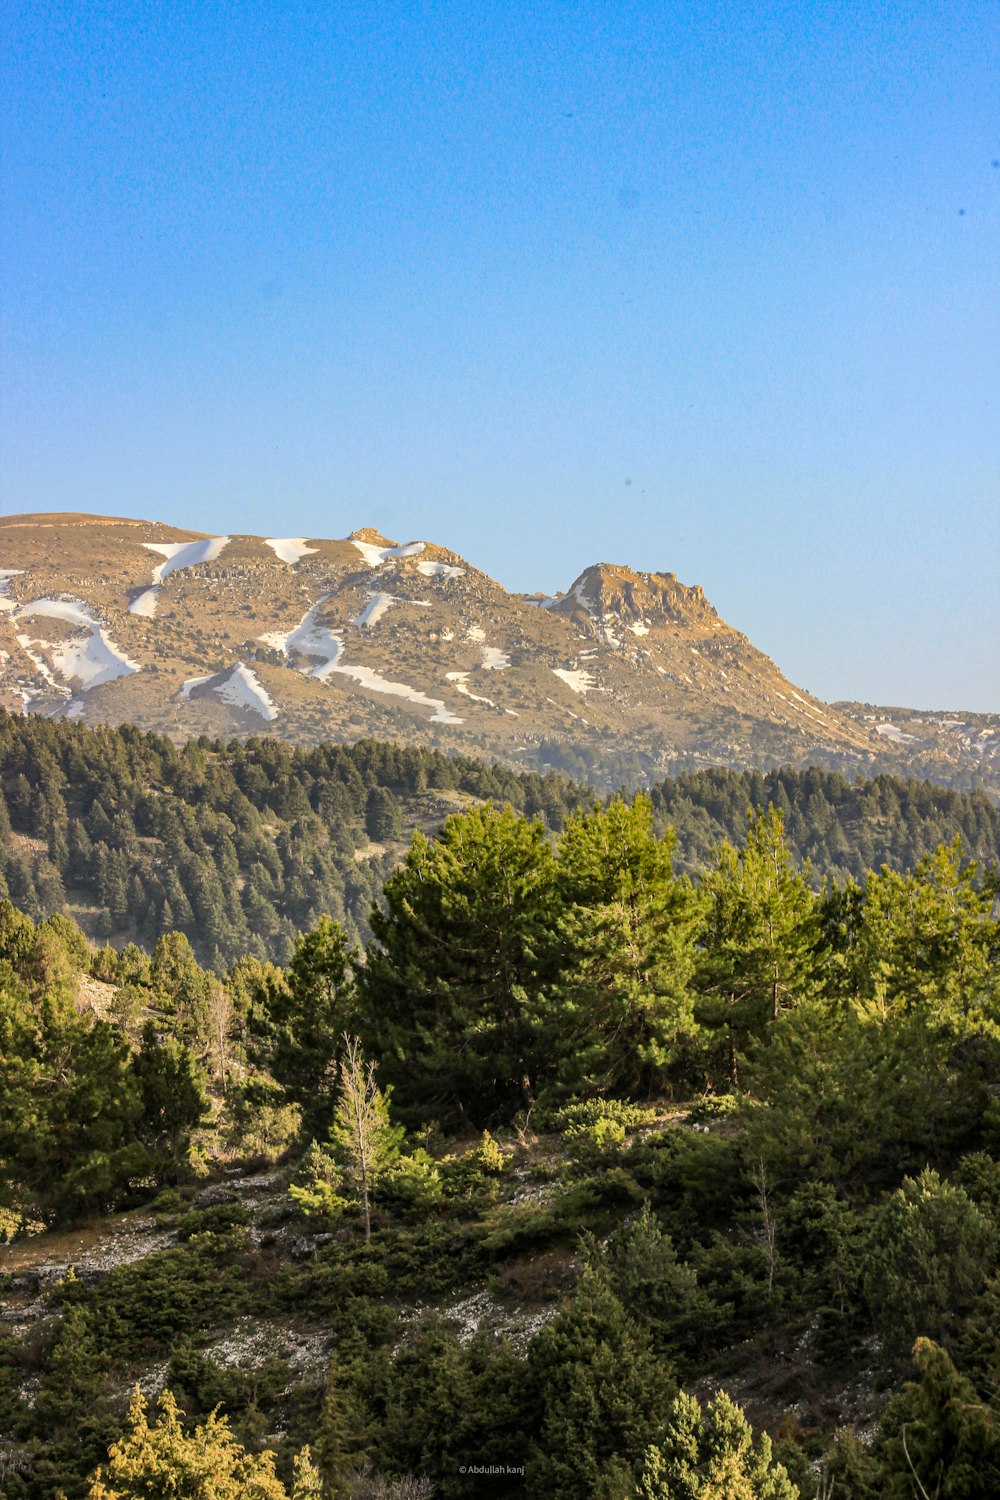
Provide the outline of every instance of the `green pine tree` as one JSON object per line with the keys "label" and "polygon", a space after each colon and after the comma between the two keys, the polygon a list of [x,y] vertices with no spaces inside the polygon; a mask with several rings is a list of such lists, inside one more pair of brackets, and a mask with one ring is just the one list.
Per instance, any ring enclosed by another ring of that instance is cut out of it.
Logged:
{"label": "green pine tree", "polygon": [[532,1099],[537,1061],[532,1028],[532,1005],[541,985],[542,947],[552,914],[553,861],[542,824],[488,805],[449,817],[435,842],[417,834],[402,866],[385,885],[384,904],[372,911],[373,940],[359,978],[362,1034],[370,1051],[379,1057],[383,1074],[405,1118],[451,1117],[481,1125],[514,1112]]}
{"label": "green pine tree", "polygon": [[782,1466],[774,1461],[769,1437],[763,1433],[756,1439],[742,1409],[722,1391],[703,1409],[694,1397],[681,1391],[674,1402],[662,1438],[646,1452],[639,1491],[640,1500],[725,1500],[797,1500],[799,1492]]}
{"label": "green pine tree", "polygon": [[661,1088],[695,1032],[690,982],[694,967],[694,938],[700,905],[688,881],[674,879],[672,868],[673,834],[655,838],[650,798],[640,794],[630,805],[620,801],[570,817],[558,845],[556,884],[558,902],[551,932],[559,968],[545,1008],[548,1047],[559,1061],[560,1078],[577,1093],[649,1093]]}
{"label": "green pine tree", "polygon": [[805,876],[794,870],[785,837],[781,814],[769,807],[767,813],[751,811],[746,848],[739,852],[725,844],[701,886],[709,906],[700,937],[702,956],[697,983],[703,998],[699,1013],[724,1044],[725,1069],[731,1086],[739,1088],[739,1056],[753,1038],[762,1036],[780,1015],[820,989],[824,964],[820,908]]}

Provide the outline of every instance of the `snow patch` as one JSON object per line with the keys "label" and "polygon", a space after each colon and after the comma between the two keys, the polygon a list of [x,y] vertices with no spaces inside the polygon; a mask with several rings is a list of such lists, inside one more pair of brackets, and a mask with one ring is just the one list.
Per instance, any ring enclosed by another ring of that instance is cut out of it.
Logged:
{"label": "snow patch", "polygon": [[916,742],[917,737],[905,732],[892,722],[875,724],[875,729],[877,733],[895,743],[903,744]]}
{"label": "snow patch", "polygon": [[395,596],[380,592],[371,596],[369,602],[354,619],[351,623],[357,627],[373,627],[392,604],[397,602]]}
{"label": "snow patch", "polygon": [[318,664],[309,668],[298,668],[305,675],[322,679],[326,677],[343,650],[343,644],[339,637],[326,627],[317,623],[317,614],[330,595],[326,594],[306,612],[298,626],[288,633],[270,633],[258,637],[262,642],[288,656],[293,650],[308,658],[321,658]]}
{"label": "snow patch", "polygon": [[[44,658],[33,647],[32,638],[26,635],[20,634],[15,637],[19,644],[45,682],[56,691],[68,696],[70,690],[57,682]],[[33,700],[36,695],[23,692],[22,697],[25,704]]]}
{"label": "snow patch", "polygon": [[15,569],[0,569],[0,609],[11,613],[18,608],[16,602],[5,597],[10,581],[13,577],[22,574],[25,570]]}
{"label": "snow patch", "polygon": [[154,618],[160,591],[159,586],[154,585],[136,597],[129,606],[130,613],[146,618]]}
{"label": "snow patch", "polygon": [[61,599],[42,598],[21,606],[18,611],[18,619],[38,616],[56,618],[91,629],[99,624],[88,607],[80,601]]}
{"label": "snow patch", "polygon": [[215,674],[206,674],[208,675],[196,676],[188,679],[183,682],[177,695],[178,701],[189,701],[192,690],[196,687],[207,682],[211,681]]}
{"label": "snow patch", "polygon": [[153,569],[153,584],[162,584],[173,572],[200,564],[215,561],[230,540],[229,535],[185,543],[151,543],[147,542],[140,544],[147,550],[160,553],[166,560]]}
{"label": "snow patch", "polygon": [[[329,594],[309,610],[297,627],[287,634],[271,633],[258,638],[287,656],[292,648],[307,657],[323,657],[322,663],[304,671],[305,675],[324,681],[333,673],[348,676],[370,690],[403,698],[420,706],[433,709],[432,722],[461,724],[462,719],[447,710],[443,701],[433,698],[405,684],[390,681],[368,667],[350,665],[339,661],[344,649],[342,641],[331,631],[315,622],[317,613]],[[354,543],[360,547],[370,544]]]}
{"label": "snow patch", "polygon": [[76,719],[82,716],[85,706],[83,699],[75,699],[70,702],[65,711],[64,716],[67,719]]}
{"label": "snow patch", "polygon": [[387,561],[394,558],[403,558],[416,555],[425,550],[426,544],[422,542],[413,542],[398,546],[380,547],[374,544],[351,539],[353,544],[361,554],[367,564],[371,567],[378,567]]}
{"label": "snow patch", "polygon": [[474,694],[466,685],[468,679],[471,674],[467,671],[455,671],[446,674],[446,679],[454,684],[458,692],[474,701],[482,703],[494,708],[497,706],[493,701],[486,697]]}
{"label": "snow patch", "polygon": [[78,679],[86,690],[140,671],[140,665],[129,658],[112,642],[103,628],[97,628],[86,640],[65,642],[51,648],[55,668],[68,680]]}
{"label": "snow patch", "polygon": [[438,562],[424,560],[416,564],[417,570],[424,576],[430,578],[438,577],[448,581],[465,575],[466,570],[461,567]]}
{"label": "snow patch", "polygon": [[316,553],[319,549],[308,546],[306,538],[263,538],[264,543],[272,549],[278,559],[292,566],[296,565],[303,556]]}
{"label": "snow patch", "polygon": [[[43,598],[21,606],[16,613],[17,620],[38,616],[59,619],[87,630],[89,634],[86,640],[73,639],[57,643],[47,643],[55,670],[67,680],[79,679],[85,690],[141,670],[141,666],[129,658],[114,644],[103,625],[81,601]],[[28,646],[43,644],[37,637],[24,635],[17,638],[41,672],[40,659]],[[49,683],[56,685],[47,668],[41,673]]]}
{"label": "snow patch", "polygon": [[247,709],[258,714],[267,721],[272,721],[278,716],[278,709],[254,673],[240,661],[232,670],[226,679],[212,690],[230,706]]}
{"label": "snow patch", "polygon": [[582,583],[578,580],[571,588],[570,593],[584,609],[589,614],[593,614],[593,604],[584,591]]}
{"label": "snow patch", "polygon": [[497,647],[485,647],[483,651],[483,658],[482,665],[484,669],[500,671],[510,666],[510,659],[508,655]]}
{"label": "snow patch", "polygon": [[475,643],[480,644],[485,642],[485,632],[480,626],[471,626],[466,630],[465,639]]}
{"label": "snow patch", "polygon": [[627,627],[631,633],[638,637],[642,637],[647,636],[650,632],[649,628],[643,621],[630,623]]}
{"label": "snow patch", "polygon": [[594,678],[590,673],[584,670],[552,669],[554,674],[576,693],[583,695],[589,691],[595,689],[596,685]]}
{"label": "snow patch", "polygon": [[361,685],[374,691],[400,697],[424,707],[432,707],[435,711],[430,718],[432,722],[458,724],[464,722],[461,718],[450,713],[442,700],[435,699],[405,684],[389,681],[370,668],[331,662],[327,670],[346,675],[358,681]]}

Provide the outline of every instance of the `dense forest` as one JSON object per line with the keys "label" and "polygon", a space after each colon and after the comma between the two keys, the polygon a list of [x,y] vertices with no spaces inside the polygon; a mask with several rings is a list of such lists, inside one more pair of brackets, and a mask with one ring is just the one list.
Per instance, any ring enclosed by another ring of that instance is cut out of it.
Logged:
{"label": "dense forest", "polygon": [[[967,859],[957,839],[898,869],[819,888],[793,857],[778,808],[742,815],[741,842],[707,847],[695,876],[681,869],[664,791],[562,814],[558,834],[507,804],[453,812],[433,838],[418,831],[373,908],[364,962],[350,935],[326,914],[295,938],[283,967],[252,954],[212,973],[181,934],[161,934],[150,950],[92,946],[61,913],[36,921],[0,903],[0,1210],[9,1244],[0,1341],[0,1483],[11,1500],[107,1500],[156,1494],[416,1500],[467,1496],[679,1500],[981,1500],[1000,1491],[1000,940],[996,874]],[[278,749],[260,743],[226,762],[216,746],[163,755],[224,784]],[[694,778],[677,799],[722,824],[753,781]],[[887,788],[837,790],[844,808],[874,796],[889,823]],[[134,746],[133,778],[149,739],[106,735],[105,746]]]}
{"label": "dense forest", "polygon": [[[554,835],[574,809],[593,802],[593,792],[556,774],[521,774],[477,760],[371,741],[304,750],[266,738],[231,745],[201,739],[179,748],[163,737],[129,728],[94,730],[62,721],[0,715],[0,892],[37,921],[58,911],[73,916],[92,938],[151,947],[161,935],[177,930],[187,935],[201,961],[221,973],[242,955],[288,963],[297,933],[331,914],[356,942],[367,939],[369,910],[416,829],[431,835],[455,809],[488,799],[542,820]],[[720,842],[744,843],[747,809],[779,808],[796,866],[810,862],[813,880],[859,878],[869,868],[911,869],[936,847],[959,836],[969,858],[1000,862],[1000,808],[982,792],[967,794],[884,776],[852,784],[834,772],[785,770],[766,772],[710,771],[681,776],[652,789],[656,828],[676,831],[676,868],[691,872],[703,868]]]}

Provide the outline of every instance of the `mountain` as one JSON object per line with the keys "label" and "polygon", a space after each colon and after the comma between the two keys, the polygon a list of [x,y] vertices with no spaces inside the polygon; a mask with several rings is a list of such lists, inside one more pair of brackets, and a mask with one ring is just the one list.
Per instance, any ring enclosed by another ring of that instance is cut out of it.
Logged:
{"label": "mountain", "polygon": [[[397,543],[368,528],[341,540],[207,535],[149,521],[70,514],[40,514],[0,518],[0,702],[9,709],[104,723],[131,722],[182,739],[267,733],[302,745],[372,736],[490,755],[509,765],[552,765],[605,784],[712,764],[761,765],[818,763],[841,769],[907,769],[924,742],[886,734],[875,716],[829,705],[791,684],[769,658],[720,618],[699,587],[686,587],[674,574],[595,564],[557,597],[514,595],[459,556],[431,542]],[[978,741],[977,769],[1000,751],[1000,718],[985,753]],[[934,743],[934,756],[956,771],[965,754]]]}

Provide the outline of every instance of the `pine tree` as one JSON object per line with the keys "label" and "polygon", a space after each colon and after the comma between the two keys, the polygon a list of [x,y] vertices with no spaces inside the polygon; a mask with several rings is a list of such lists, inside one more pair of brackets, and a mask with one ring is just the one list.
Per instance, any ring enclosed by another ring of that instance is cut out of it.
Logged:
{"label": "pine tree", "polygon": [[143,1029],[141,1046],[133,1061],[133,1074],[139,1086],[142,1104],[142,1113],[138,1128],[144,1141],[157,1152],[165,1154],[175,1170],[186,1158],[191,1131],[203,1123],[208,1113],[208,1100],[203,1079],[189,1048],[173,1038],[158,1040],[154,1024],[148,1020]]}
{"label": "pine tree", "polygon": [[920,1379],[908,1385],[887,1412],[883,1422],[884,1454],[879,1494],[885,1500],[912,1500],[916,1497],[937,1497],[941,1500],[975,1500],[1000,1494],[1000,1418],[994,1407],[980,1400],[972,1383],[958,1371],[946,1351],[926,1337],[917,1338],[913,1353]]}
{"label": "pine tree", "polygon": [[359,976],[362,1036],[392,1087],[401,1109],[424,1119],[435,1114],[483,1125],[532,1101],[536,1064],[531,1007],[540,987],[544,937],[552,918],[553,862],[543,826],[489,805],[449,817],[434,843],[417,833],[402,866],[386,883],[383,907],[372,910],[373,941]]}
{"label": "pine tree", "polygon": [[870,874],[866,882],[863,912],[854,937],[863,976],[861,996],[874,1013],[884,1018],[918,1009],[934,1021],[996,1016],[1000,992],[995,956],[1000,935],[1000,926],[993,914],[994,882],[983,878],[975,863],[963,865],[959,839],[921,860],[911,874],[899,874],[885,867],[879,874]]}
{"label": "pine tree", "polygon": [[345,1035],[343,1055],[340,1066],[340,1090],[337,1100],[331,1139],[357,1192],[362,1212],[366,1243],[371,1237],[370,1195],[380,1172],[391,1157],[398,1153],[400,1132],[391,1125],[386,1100],[377,1085],[374,1062],[364,1060],[359,1040]]}
{"label": "pine tree", "polygon": [[647,1450],[639,1491],[640,1500],[744,1500],[797,1500],[799,1492],[782,1466],[774,1461],[769,1437],[762,1433],[756,1440],[743,1411],[722,1391],[703,1410],[694,1397],[681,1391],[673,1404],[663,1437]]}
{"label": "pine tree", "polygon": [[[190,1432],[185,1432],[175,1398],[168,1389],[159,1398],[159,1420],[150,1426],[146,1404],[137,1387],[129,1411],[129,1432],[111,1447],[108,1461],[95,1472],[88,1493],[88,1500],[159,1500],[167,1494],[179,1500],[290,1500],[287,1492],[276,1475],[271,1451],[250,1455],[231,1433],[227,1419],[216,1410]],[[306,1448],[299,1456],[291,1500],[305,1500],[320,1493],[317,1474]]]}
{"label": "pine tree", "polygon": [[533,1493],[543,1494],[551,1500],[576,1500],[583,1495],[634,1495],[635,1477],[645,1452],[664,1422],[676,1387],[665,1361],[654,1357],[643,1332],[628,1317],[602,1274],[586,1269],[571,1302],[533,1339],[528,1356],[530,1399],[541,1413],[528,1474]]}
{"label": "pine tree", "polygon": [[322,1137],[330,1127],[335,1093],[339,1083],[345,1033],[355,1025],[356,992],[351,970],[356,956],[341,925],[324,915],[310,932],[298,935],[285,980],[276,982],[273,972],[263,974],[264,986],[257,994],[264,1011],[256,1017],[258,1034],[263,1030],[271,1071],[302,1111],[304,1133]]}
{"label": "pine tree", "polygon": [[780,814],[770,807],[767,813],[750,813],[747,847],[739,853],[730,845],[724,846],[702,886],[709,907],[700,938],[703,952],[697,983],[702,994],[701,1017],[725,1039],[726,1069],[732,1087],[740,1087],[738,1056],[752,1038],[761,1035],[787,1010],[820,989],[824,959],[819,906],[804,876],[793,869]]}
{"label": "pine tree", "polygon": [[863,1283],[871,1312],[890,1349],[905,1349],[919,1332],[939,1339],[949,1328],[958,1312],[968,1310],[996,1263],[996,1241],[993,1226],[961,1188],[941,1179],[933,1169],[925,1169],[916,1179],[905,1178],[901,1187],[885,1199],[872,1217],[869,1242],[863,1261]]}
{"label": "pine tree", "polygon": [[694,964],[694,935],[700,907],[688,881],[675,880],[672,869],[673,834],[657,840],[652,831],[652,803],[641,795],[628,805],[620,801],[570,818],[559,842],[556,878],[558,902],[552,936],[560,966],[545,1007],[549,1047],[560,1058],[560,1078],[578,1092],[650,1092],[664,1085],[668,1073],[695,1032],[690,985]]}
{"label": "pine tree", "polygon": [[402,812],[398,799],[390,788],[376,786],[369,791],[365,810],[365,825],[369,838],[376,842],[383,842],[397,840],[403,837],[403,825]]}

